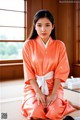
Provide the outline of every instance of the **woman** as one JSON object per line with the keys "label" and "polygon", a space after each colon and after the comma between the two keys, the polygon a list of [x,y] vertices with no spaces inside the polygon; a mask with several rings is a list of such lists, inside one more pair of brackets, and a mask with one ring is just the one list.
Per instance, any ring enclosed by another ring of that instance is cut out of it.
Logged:
{"label": "woman", "polygon": [[69,72],[69,65],[66,50],[65,46],[63,42],[59,40],[56,40],[55,35],[55,30],[54,19],[52,15],[49,11],[45,10],[40,10],[35,14],[33,24],[33,28],[29,38],[25,43],[23,49],[22,53],[23,55],[24,75],[25,79],[24,96],[24,100],[22,106],[22,111],[23,115],[27,116],[28,119],[32,119],[30,118],[36,119],[38,118],[45,119],[47,118],[53,120],[60,120],[67,114],[75,110],[69,103],[66,99],[66,102],[63,97],[63,88],[61,84],[61,82],[65,82],[68,76]]}

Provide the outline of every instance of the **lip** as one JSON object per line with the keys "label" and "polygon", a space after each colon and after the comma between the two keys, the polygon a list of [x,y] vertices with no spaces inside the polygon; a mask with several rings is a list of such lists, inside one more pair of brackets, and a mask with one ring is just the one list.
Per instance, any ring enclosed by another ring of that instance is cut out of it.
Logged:
{"label": "lip", "polygon": [[47,34],[45,33],[40,33],[45,36]]}

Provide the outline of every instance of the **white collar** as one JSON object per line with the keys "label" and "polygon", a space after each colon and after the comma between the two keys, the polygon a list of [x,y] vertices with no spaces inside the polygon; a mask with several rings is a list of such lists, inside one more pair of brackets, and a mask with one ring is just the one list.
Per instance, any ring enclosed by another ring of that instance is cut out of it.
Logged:
{"label": "white collar", "polygon": [[50,40],[50,38],[49,38],[46,43],[47,44],[44,43],[42,39],[41,40],[43,44],[45,47],[46,49]]}

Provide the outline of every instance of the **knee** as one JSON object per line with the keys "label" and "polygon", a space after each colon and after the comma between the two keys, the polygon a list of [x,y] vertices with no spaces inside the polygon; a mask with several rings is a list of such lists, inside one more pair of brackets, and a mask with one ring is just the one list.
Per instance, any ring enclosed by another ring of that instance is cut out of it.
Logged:
{"label": "knee", "polygon": [[39,106],[37,102],[35,104],[34,102],[33,109],[33,110],[37,112],[45,110],[44,109],[44,108],[40,102]]}
{"label": "knee", "polygon": [[39,118],[44,118],[42,119],[46,118],[44,110],[44,108],[41,103],[39,106],[38,104],[34,104],[33,111],[32,117],[33,116]]}

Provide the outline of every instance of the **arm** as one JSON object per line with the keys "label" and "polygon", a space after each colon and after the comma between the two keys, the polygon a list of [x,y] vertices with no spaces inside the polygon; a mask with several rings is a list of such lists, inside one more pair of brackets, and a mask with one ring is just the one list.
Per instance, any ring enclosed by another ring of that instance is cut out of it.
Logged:
{"label": "arm", "polygon": [[52,95],[56,94],[60,86],[60,82],[61,83],[60,79],[55,79],[53,91],[52,89]]}
{"label": "arm", "polygon": [[57,92],[60,86],[60,79],[55,79],[54,82],[54,84],[52,92],[48,97],[47,95],[46,103],[47,101],[47,106],[54,102],[57,97]]}
{"label": "arm", "polygon": [[37,93],[41,93],[41,90],[40,90],[36,81],[37,80],[30,80],[30,83],[36,94]]}
{"label": "arm", "polygon": [[54,75],[54,79],[58,79],[56,78],[60,79],[61,82],[65,82],[69,74],[70,70],[68,58],[66,49],[65,44],[61,42],[60,46],[58,46],[59,51],[58,62],[57,66],[56,67]]}
{"label": "arm", "polygon": [[44,105],[42,106],[46,106],[45,97],[45,95],[41,92],[40,88],[39,88],[37,83],[36,80],[30,80],[30,83],[36,94],[34,102],[37,100],[38,100],[38,104],[40,104],[40,102]]}

